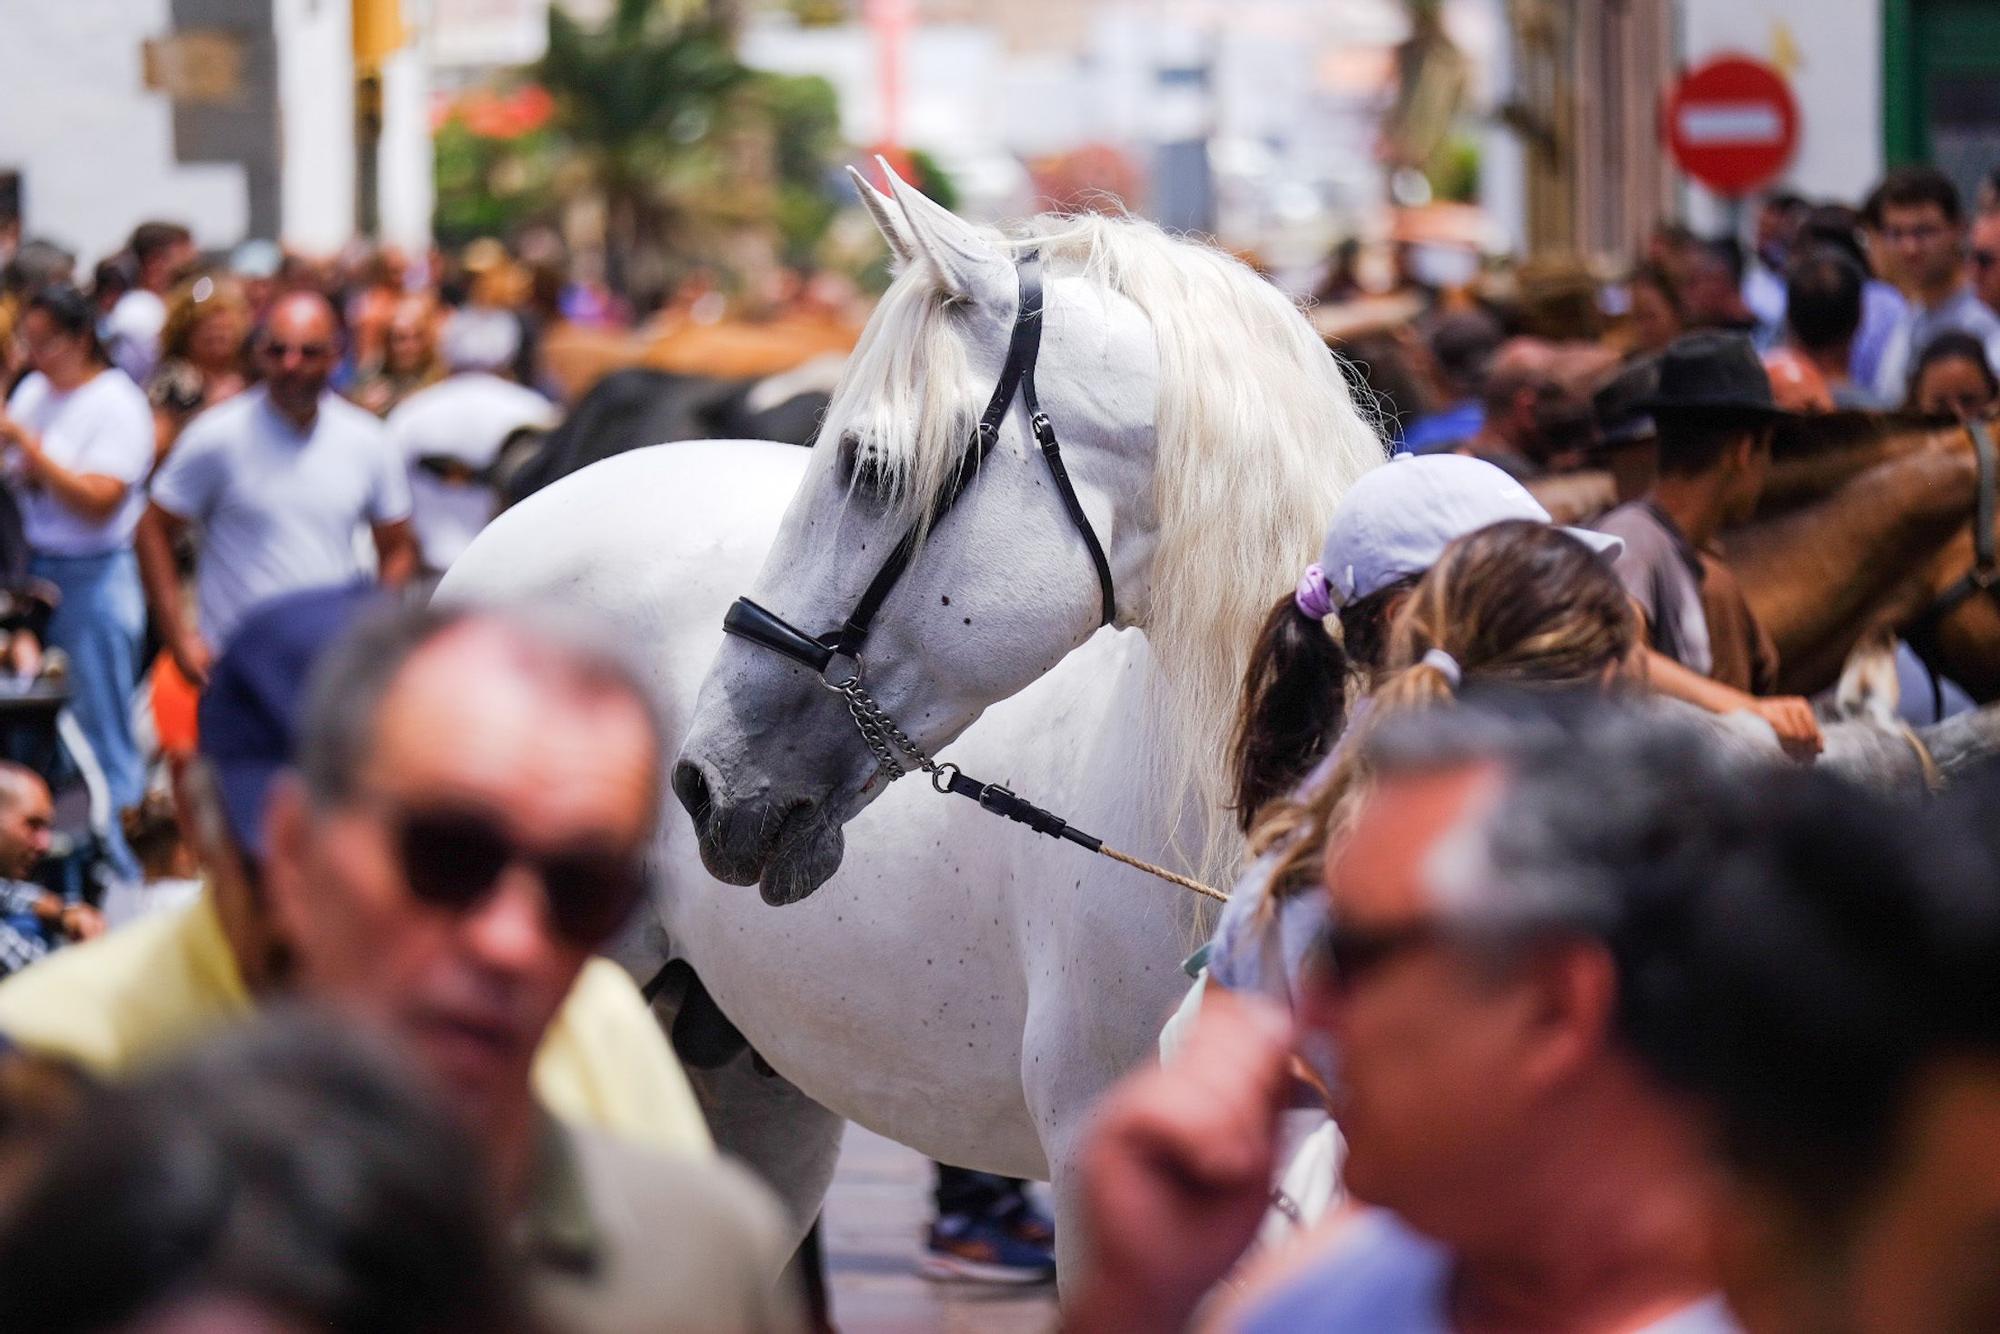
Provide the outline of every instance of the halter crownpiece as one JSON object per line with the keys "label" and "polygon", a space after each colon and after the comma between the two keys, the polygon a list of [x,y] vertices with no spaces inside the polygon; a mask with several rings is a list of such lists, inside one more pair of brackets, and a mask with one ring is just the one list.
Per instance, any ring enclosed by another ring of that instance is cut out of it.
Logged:
{"label": "halter crownpiece", "polygon": [[[1217,890],[1121,853],[999,785],[968,778],[955,764],[936,762],[885,713],[864,687],[862,650],[877,613],[912,560],[924,525],[914,524],[903,534],[840,627],[815,637],[747,597],[739,597],[725,613],[723,630],[813,670],[827,688],[840,695],[865,744],[892,782],[913,767],[931,775],[935,790],[970,797],[985,809],[1052,837],[1065,839],[1212,898],[1227,899]],[[1040,256],[1029,250],[1016,261],[1019,302],[1001,375],[959,462],[929,510],[928,524],[935,525],[955,506],[994,447],[1017,394],[1029,414],[1029,424],[1068,517],[1085,544],[1100,585],[1102,626],[1116,622],[1114,581],[1108,559],[1064,465],[1053,424],[1039,406],[1035,377],[1041,339],[1043,304]]]}

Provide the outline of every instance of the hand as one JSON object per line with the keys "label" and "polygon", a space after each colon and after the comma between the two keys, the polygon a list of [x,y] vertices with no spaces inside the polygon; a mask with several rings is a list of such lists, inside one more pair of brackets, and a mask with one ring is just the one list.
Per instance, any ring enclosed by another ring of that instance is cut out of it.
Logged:
{"label": "hand", "polygon": [[99,910],[87,904],[77,903],[64,908],[60,917],[60,925],[64,934],[73,941],[87,941],[102,935],[105,929],[105,923]]}
{"label": "hand", "polygon": [[169,648],[176,665],[184,676],[198,691],[206,688],[213,664],[214,652],[198,632],[190,630],[177,637]]}
{"label": "hand", "polygon": [[1799,697],[1756,698],[1748,707],[1773,728],[1788,758],[1800,763],[1809,763],[1824,749],[1824,738],[1809,701]]}
{"label": "hand", "polygon": [[1088,1259],[1065,1328],[1090,1334],[1119,1330],[1179,1328],[1250,1243],[1269,1205],[1275,1162],[1278,1120],[1289,1092],[1292,1029],[1288,1015],[1264,1002],[1244,998],[1210,987],[1184,1049],[1171,1064],[1131,1076],[1108,1095],[1086,1140],[1080,1166]]}

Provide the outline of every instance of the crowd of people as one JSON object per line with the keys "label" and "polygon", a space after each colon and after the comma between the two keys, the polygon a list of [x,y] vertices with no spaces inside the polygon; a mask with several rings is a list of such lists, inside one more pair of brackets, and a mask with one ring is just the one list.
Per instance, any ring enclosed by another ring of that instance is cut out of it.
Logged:
{"label": "crowd of people", "polygon": [[[2000,185],[1969,209],[1939,172],[1900,168],[1859,208],[1772,196],[1748,246],[1664,227],[1617,296],[1546,311],[1454,291],[1406,330],[1349,341],[1396,458],[1350,487],[1313,566],[1270,609],[1245,679],[1231,764],[1247,862],[1151,1068],[1111,1094],[1083,1151],[1085,1261],[1064,1294],[1075,1330],[1626,1331],[1960,1331],[2000,1327],[1990,1243],[1999,1038],[1988,975],[2000,938],[2000,777],[1913,810],[1815,770],[1825,737],[1813,702],[1782,691],[1779,653],[1716,543],[1760,502],[1780,421],[1863,408],[1973,421],[2000,409]],[[800,1223],[716,1151],[645,995],[600,953],[639,909],[661,806],[665,732],[645,683],[603,629],[559,615],[427,607],[401,594],[441,575],[495,512],[491,475],[509,445],[561,416],[544,351],[551,329],[604,303],[490,242],[415,266],[386,251],[319,266],[262,243],[203,257],[184,227],[148,221],[84,285],[59,245],[20,243],[0,277],[0,947],[0,1329],[801,1329]],[[1052,1228],[1018,1181],[942,1168],[928,1263],[937,1274],[1038,1280],[1054,1273]],[[1590,471],[1609,479],[1585,526],[1561,527],[1524,484]]]}

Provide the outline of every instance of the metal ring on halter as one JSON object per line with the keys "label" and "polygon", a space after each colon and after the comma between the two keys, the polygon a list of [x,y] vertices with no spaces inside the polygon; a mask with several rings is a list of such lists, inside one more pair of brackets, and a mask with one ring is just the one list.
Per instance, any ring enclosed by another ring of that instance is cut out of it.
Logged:
{"label": "metal ring on halter", "polygon": [[961,773],[959,767],[950,762],[936,762],[930,766],[930,775],[932,784],[935,790],[942,794],[949,794],[951,784]]}
{"label": "metal ring on halter", "polygon": [[[863,663],[860,653],[843,653],[836,650],[828,659],[821,672],[822,684],[832,691],[843,692],[860,683],[863,673]],[[853,671],[843,679],[835,680],[831,674],[835,668],[844,658],[853,662]]]}

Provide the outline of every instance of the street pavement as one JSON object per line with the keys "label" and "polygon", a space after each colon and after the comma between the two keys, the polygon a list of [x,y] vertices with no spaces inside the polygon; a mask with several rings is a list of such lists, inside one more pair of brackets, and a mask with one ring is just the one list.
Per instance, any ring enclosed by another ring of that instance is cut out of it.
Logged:
{"label": "street pavement", "polygon": [[942,1282],[922,1278],[916,1268],[930,1214],[932,1167],[921,1155],[856,1126],[849,1126],[825,1213],[834,1323],[845,1334],[1045,1334],[1055,1326],[1056,1306],[1053,1285],[1018,1287]]}

